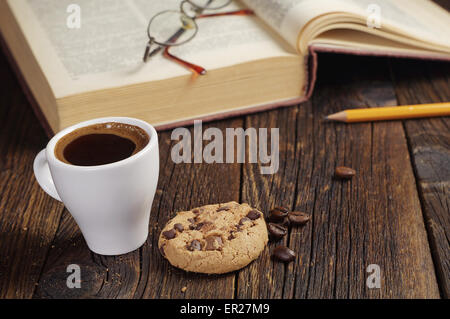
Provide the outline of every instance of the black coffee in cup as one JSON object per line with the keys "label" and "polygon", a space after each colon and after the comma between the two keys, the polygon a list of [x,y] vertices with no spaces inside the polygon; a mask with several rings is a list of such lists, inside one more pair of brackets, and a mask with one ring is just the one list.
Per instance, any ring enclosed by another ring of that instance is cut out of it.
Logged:
{"label": "black coffee in cup", "polygon": [[109,164],[123,160],[141,151],[149,142],[149,135],[141,128],[133,125],[114,122],[108,122],[88,126],[77,129],[62,137],[57,143],[55,149],[55,156],[60,160],[69,164],[81,166],[93,166]]}

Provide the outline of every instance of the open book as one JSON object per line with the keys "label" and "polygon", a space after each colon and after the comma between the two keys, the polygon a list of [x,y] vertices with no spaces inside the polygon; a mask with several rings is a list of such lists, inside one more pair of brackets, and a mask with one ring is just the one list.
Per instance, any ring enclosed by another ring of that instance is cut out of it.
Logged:
{"label": "open book", "polygon": [[179,9],[180,0],[77,0],[81,13],[81,28],[68,28],[68,8],[73,0],[0,0],[0,28],[4,46],[11,57],[38,114],[50,135],[74,123],[93,118],[107,116],[127,116],[140,118],[160,128],[189,124],[195,119],[213,119],[298,103],[308,98],[313,90],[317,61],[316,52],[327,51],[374,55],[385,55],[450,60],[450,13],[428,0],[246,0],[235,2],[220,10],[229,11],[245,7],[252,9],[257,14],[252,16],[225,16],[198,20],[199,31],[196,37],[187,44],[170,49],[172,54],[207,68],[208,74],[194,78],[190,71],[158,54],[146,63],[141,62],[147,39],[146,28],[149,20],[154,14],[167,9]]}

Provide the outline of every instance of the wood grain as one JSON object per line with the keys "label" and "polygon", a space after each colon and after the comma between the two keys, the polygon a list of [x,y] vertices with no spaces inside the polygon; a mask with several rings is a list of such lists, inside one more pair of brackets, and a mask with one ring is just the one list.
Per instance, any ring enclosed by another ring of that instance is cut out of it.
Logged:
{"label": "wood grain", "polygon": [[[260,175],[260,164],[174,164],[170,158],[172,144],[169,132],[159,133],[161,174],[151,216],[151,229],[147,243],[137,251],[121,256],[107,257],[94,254],[89,251],[74,220],[63,206],[46,195],[36,183],[32,170],[33,157],[45,146],[47,140],[3,57],[0,58],[0,77],[4,84],[0,89],[0,286],[0,298],[326,298],[439,298],[438,283],[443,297],[448,297],[449,252],[448,175],[448,119],[436,119],[361,124],[324,123],[322,117],[345,108],[391,104],[419,102],[435,102],[449,100],[448,65],[423,62],[393,60],[390,71],[387,59],[346,56],[322,55],[318,88],[312,100],[302,105],[208,124],[203,128],[217,127],[224,132],[227,127],[280,128],[280,167],[277,175]],[[175,269],[162,258],[157,248],[158,232],[176,211],[210,203],[230,201],[248,202],[267,213],[274,205],[281,205],[312,214],[313,220],[304,227],[291,229],[288,237],[278,243],[271,243],[258,260],[240,272],[219,276],[202,276]],[[297,260],[287,266],[270,260],[270,251],[279,243],[286,244],[297,252]],[[66,267],[71,264],[79,264],[82,272],[82,289],[68,289]],[[368,289],[365,282],[368,275],[366,269],[369,264],[380,264],[382,281],[381,289]],[[359,172],[354,179],[346,182],[333,179],[334,168],[339,165],[351,166]]]}
{"label": "wood grain", "polygon": [[[171,140],[170,131],[159,134],[161,175],[150,218],[150,233],[146,244],[138,250],[122,256],[102,256],[89,252],[78,228],[68,212],[65,213],[51,250],[35,298],[212,298],[232,298],[234,293],[234,274],[222,276],[205,276],[187,273],[172,267],[160,254],[157,244],[160,231],[168,220],[178,211],[210,203],[224,202],[234,200],[239,201],[240,175],[240,164],[175,164],[171,159],[171,148],[175,142]],[[69,289],[66,285],[66,267],[71,264],[80,264],[82,275],[82,289]],[[222,129],[242,126],[242,121],[238,119],[225,121],[213,125]],[[187,287],[186,293],[181,292],[181,287]]]}
{"label": "wood grain", "polygon": [[[450,298],[450,159],[450,117],[445,117],[428,119],[410,120],[403,122],[407,134],[408,142],[414,165],[419,192],[421,196],[424,215],[434,259],[435,266],[443,297]],[[403,105],[432,102],[445,102],[450,101],[450,65],[446,63],[440,63],[409,61],[400,61],[392,64],[392,71],[395,82],[395,87],[399,103]]]}
{"label": "wood grain", "polygon": [[[246,202],[264,212],[267,218],[270,209],[276,206],[283,206],[290,209],[293,207],[294,194],[296,193],[296,181],[301,159],[298,155],[296,141],[297,137],[296,106],[285,109],[248,116],[245,123],[247,128],[280,128],[279,149],[279,171],[272,175],[261,175],[261,164],[244,164],[242,180],[242,202]],[[282,298],[282,289],[285,278],[285,265],[271,261],[270,253],[277,244],[287,243],[287,238],[275,244],[270,244],[258,259],[248,267],[239,272],[237,284],[237,298]],[[272,145],[268,139],[268,146]]]}
{"label": "wood grain", "polygon": [[[162,197],[151,217],[151,223],[157,224],[157,229],[148,240],[148,245],[144,246],[142,254],[145,268],[145,275],[141,280],[146,284],[142,295],[136,297],[153,298],[233,298],[235,278],[233,273],[219,276],[211,276],[189,273],[173,268],[161,255],[158,250],[157,244],[159,232],[168,220],[173,217],[175,212],[208,204],[231,201],[239,201],[240,179],[240,164],[174,164],[169,157],[171,145],[169,145],[170,137],[169,133],[163,133],[163,137],[167,144],[161,146],[163,150],[161,154],[165,159],[166,165],[160,176],[164,176],[161,182]],[[217,127],[224,132],[226,128],[242,127],[242,119],[233,119],[225,121],[204,125],[204,130],[210,127]],[[181,292],[182,287],[187,287],[186,293]]]}
{"label": "wood grain", "polygon": [[46,146],[47,139],[25,98],[4,56],[0,55],[0,111],[0,258],[0,298],[30,298],[38,282],[41,270],[57,228],[63,208],[62,204],[52,199],[42,192],[33,175],[33,161],[36,154]]}
{"label": "wood grain", "polygon": [[[312,214],[313,220],[303,228],[292,228],[289,237],[283,242],[298,253],[296,261],[286,266],[274,263],[265,256],[239,274],[238,298],[438,298],[439,294],[406,141],[402,125],[398,122],[351,125],[323,122],[324,116],[348,107],[376,106],[395,103],[395,94],[390,81],[386,60],[354,57],[322,57],[321,63],[322,72],[312,101],[298,107],[248,117],[246,123],[251,126],[262,127],[273,125],[280,126],[281,162],[280,170],[276,176],[262,177],[257,172],[257,167],[244,165],[243,201],[248,201],[266,210],[277,204]],[[366,285],[366,269],[371,264],[377,264],[381,267],[382,284],[380,289],[368,289]],[[344,182],[332,179],[336,166],[349,166],[357,170],[358,174],[352,181]],[[279,243],[269,245],[271,249]]]}

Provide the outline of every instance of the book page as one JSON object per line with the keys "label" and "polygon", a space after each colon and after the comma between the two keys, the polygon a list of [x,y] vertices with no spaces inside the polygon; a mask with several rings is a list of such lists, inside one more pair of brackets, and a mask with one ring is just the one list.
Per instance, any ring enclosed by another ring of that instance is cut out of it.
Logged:
{"label": "book page", "polygon": [[[158,54],[147,63],[143,63],[142,59],[147,41],[147,25],[150,17],[163,10],[179,10],[180,0],[153,1],[145,0],[76,0],[81,9],[81,28],[69,29],[66,22],[69,15],[66,8],[74,2],[70,0],[9,0],[8,2],[21,27],[57,98],[84,92],[164,79],[178,76],[191,75],[190,71]],[[254,16],[227,16],[225,17],[206,18],[197,20],[199,31],[196,37],[188,43],[171,49],[171,53],[192,63],[198,64],[209,70],[225,67],[254,60],[295,54],[294,50],[288,47],[284,41],[276,37]],[[226,11],[241,9],[241,5],[233,3],[221,10]]]}
{"label": "book page", "polygon": [[[303,0],[243,0],[244,3],[254,10],[266,22],[273,28],[293,46],[298,47],[298,38],[306,25],[316,18],[333,13],[351,14],[360,18],[360,25],[365,26],[367,20],[372,12],[371,7],[376,6],[380,10],[381,24],[380,31],[389,32],[395,32],[411,38],[444,46],[450,47],[450,16],[448,12],[436,5],[430,0]],[[345,23],[345,15],[340,22]]]}
{"label": "book page", "polygon": [[381,23],[381,29],[383,32],[384,24],[386,28],[394,28],[399,30],[407,36],[422,40],[428,42],[450,47],[450,33],[447,31],[450,30],[450,14],[444,9],[440,7],[430,0],[344,0],[349,2],[359,10],[360,14],[367,18],[369,14],[369,7],[376,5],[380,11]]}
{"label": "book page", "polygon": [[242,0],[247,6],[255,11],[257,15],[261,17],[267,24],[275,30],[291,45],[296,48],[298,47],[298,36],[306,25],[312,20],[321,15],[338,11],[346,11],[350,12],[355,11],[355,7],[344,0],[341,1],[337,0]]}

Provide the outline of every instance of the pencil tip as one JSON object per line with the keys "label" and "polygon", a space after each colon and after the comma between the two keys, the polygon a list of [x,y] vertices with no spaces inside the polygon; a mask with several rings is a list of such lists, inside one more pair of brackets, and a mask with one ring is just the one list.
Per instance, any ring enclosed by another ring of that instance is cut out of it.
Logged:
{"label": "pencil tip", "polygon": [[345,121],[346,119],[346,113],[344,112],[340,112],[326,116],[326,120],[329,121]]}

